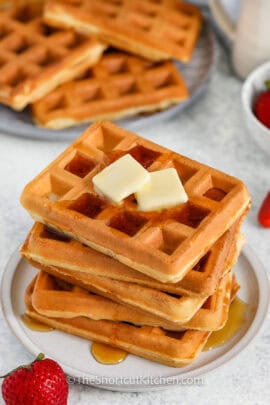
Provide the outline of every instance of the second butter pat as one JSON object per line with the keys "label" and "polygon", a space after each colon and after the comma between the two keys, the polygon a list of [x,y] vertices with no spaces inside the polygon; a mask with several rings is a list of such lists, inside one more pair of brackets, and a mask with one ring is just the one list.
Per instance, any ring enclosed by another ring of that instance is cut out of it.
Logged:
{"label": "second butter pat", "polygon": [[97,193],[102,195],[114,202],[118,204],[122,202],[122,200],[142,188],[150,179],[150,173],[142,167],[130,154],[126,154],[105,168],[103,170],[93,177],[94,188]]}
{"label": "second butter pat", "polygon": [[172,207],[187,202],[188,197],[180,180],[177,171],[173,168],[170,168],[162,170],[153,172],[150,173],[150,181],[145,184],[142,188],[135,193],[136,198],[138,203],[138,209],[141,211],[154,211]]}

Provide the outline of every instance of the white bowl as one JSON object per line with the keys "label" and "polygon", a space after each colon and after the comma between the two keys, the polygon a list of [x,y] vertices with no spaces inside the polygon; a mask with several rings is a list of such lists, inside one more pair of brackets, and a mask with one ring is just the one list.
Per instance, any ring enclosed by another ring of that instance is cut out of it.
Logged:
{"label": "white bowl", "polygon": [[248,129],[253,136],[256,141],[266,153],[270,154],[270,130],[259,121],[254,114],[253,111],[254,102],[258,94],[265,90],[265,81],[270,79],[270,62],[267,62],[255,69],[247,78],[242,88],[242,100],[245,122]]}

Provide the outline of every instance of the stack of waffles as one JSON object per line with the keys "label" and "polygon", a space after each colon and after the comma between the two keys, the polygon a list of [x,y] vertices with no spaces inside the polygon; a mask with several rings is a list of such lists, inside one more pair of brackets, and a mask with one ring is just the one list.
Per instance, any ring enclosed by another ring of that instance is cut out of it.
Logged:
{"label": "stack of waffles", "polygon": [[174,0],[22,0],[18,1],[6,0],[0,3],[0,102],[16,110],[21,110],[30,105],[34,121],[39,125],[54,129],[58,129],[102,119],[117,119],[141,113],[148,113],[167,108],[177,103],[183,102],[188,96],[188,91],[183,78],[171,59],[187,63],[191,59],[201,27],[202,17],[197,7]]}
{"label": "stack of waffles", "polygon": [[[195,359],[203,348],[211,332],[222,328],[227,321],[229,307],[239,287],[232,270],[244,240],[239,228],[250,206],[250,197],[244,185],[240,180],[167,149],[107,122],[101,122],[93,125],[32,181],[25,187],[21,199],[22,204],[36,222],[27,237],[21,249],[22,256],[40,271],[26,290],[25,299],[27,314],[36,320],[68,333],[94,341],[102,342],[142,357],[176,367],[186,365]],[[96,192],[92,180],[95,175],[127,153],[150,172],[174,167],[188,196],[188,201],[172,208],[148,212],[140,211],[134,195],[130,195],[118,206]]]}

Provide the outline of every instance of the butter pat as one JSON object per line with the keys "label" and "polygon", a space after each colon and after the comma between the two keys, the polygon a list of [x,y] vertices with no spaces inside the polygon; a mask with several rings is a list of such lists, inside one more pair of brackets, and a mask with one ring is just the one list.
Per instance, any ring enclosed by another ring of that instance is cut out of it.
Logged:
{"label": "butter pat", "polygon": [[141,188],[150,180],[150,173],[142,167],[130,154],[126,154],[98,173],[93,179],[94,188],[97,193],[109,199],[118,204],[124,199]]}
{"label": "butter pat", "polygon": [[154,211],[173,207],[188,201],[188,197],[180,180],[177,171],[173,168],[171,168],[153,172],[150,173],[150,181],[145,184],[135,195],[138,203],[138,209],[142,211]]}

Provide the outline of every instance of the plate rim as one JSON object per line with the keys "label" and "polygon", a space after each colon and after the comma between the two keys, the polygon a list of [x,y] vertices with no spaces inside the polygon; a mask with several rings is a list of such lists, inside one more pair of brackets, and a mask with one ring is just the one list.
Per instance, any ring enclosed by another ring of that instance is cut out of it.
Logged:
{"label": "plate rim", "polygon": [[[149,125],[158,124],[162,121],[167,121],[176,116],[199,99],[206,89],[215,71],[219,57],[219,50],[216,35],[210,19],[207,15],[204,14],[204,26],[206,27],[209,44],[211,45],[211,61],[208,69],[204,76],[203,80],[197,89],[192,93],[191,97],[181,103],[172,106],[167,109],[160,111],[156,111],[148,116],[137,116],[116,120],[115,123],[120,126],[133,131],[139,130]],[[88,126],[93,124],[93,122],[87,123],[69,128],[65,128],[61,130],[52,130],[28,124],[24,125],[18,135],[17,131],[18,127],[15,126],[14,128],[9,125],[10,120],[2,122],[0,121],[0,134],[11,136],[21,139],[29,139],[41,141],[58,142],[66,142],[76,139]],[[32,131],[28,134],[29,128],[37,128],[37,133],[33,135]],[[178,66],[179,61],[174,60]],[[20,120],[16,125],[20,126]],[[10,108],[8,106],[2,105],[6,108]]]}
{"label": "plate rim", "polygon": [[[87,376],[87,381],[91,380],[91,383],[86,384],[94,387],[113,391],[128,392],[138,392],[157,391],[171,388],[177,386],[177,378],[181,379],[186,378],[195,378],[210,373],[224,365],[240,354],[253,340],[260,331],[268,312],[270,287],[267,273],[262,263],[253,250],[247,243],[241,253],[250,264],[258,285],[258,304],[255,315],[247,331],[232,348],[211,362],[194,369],[181,374],[176,373],[167,379],[172,379],[173,384],[164,383],[157,385],[145,384],[141,385],[135,384],[129,384],[125,385],[117,384],[100,384],[92,382],[98,377],[89,373]],[[36,355],[41,351],[38,347],[27,335],[23,333],[18,321],[13,311],[11,297],[11,291],[14,275],[20,262],[24,260],[19,253],[18,247],[10,257],[6,265],[2,274],[0,289],[0,298],[3,316],[10,330],[15,336],[31,354]],[[84,377],[83,373],[79,373],[70,366],[62,366],[68,377],[72,378],[73,383]]]}

